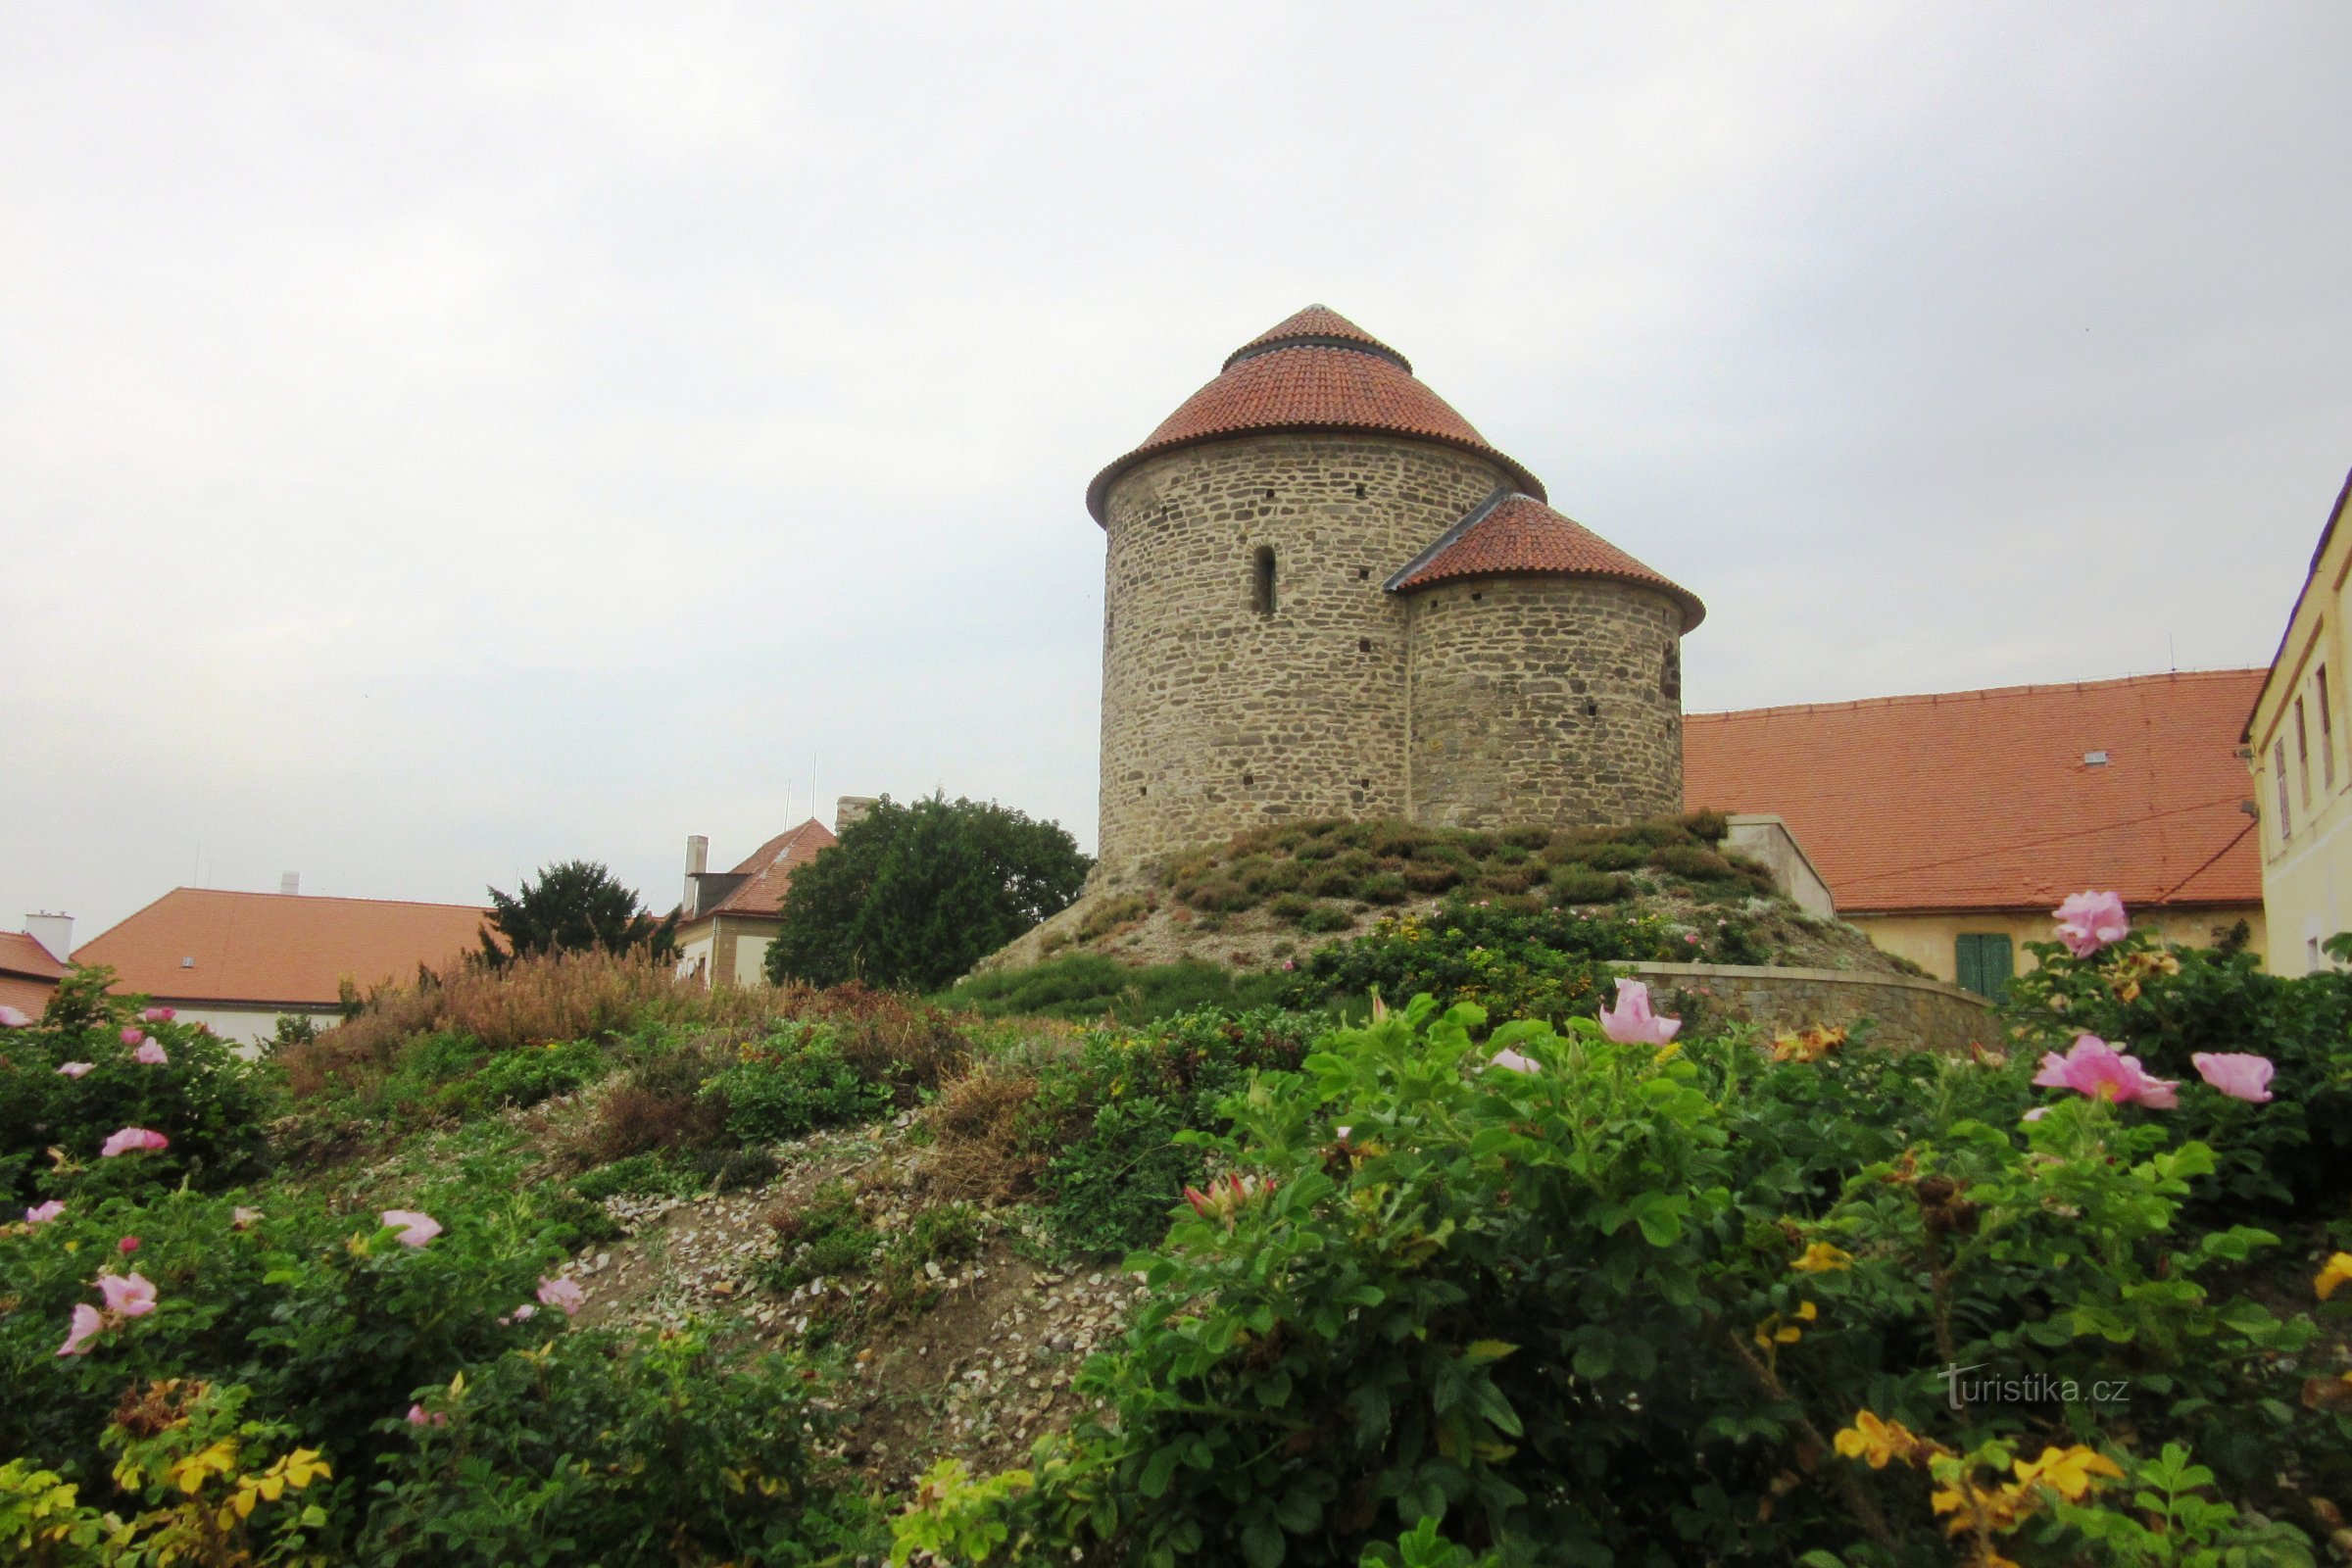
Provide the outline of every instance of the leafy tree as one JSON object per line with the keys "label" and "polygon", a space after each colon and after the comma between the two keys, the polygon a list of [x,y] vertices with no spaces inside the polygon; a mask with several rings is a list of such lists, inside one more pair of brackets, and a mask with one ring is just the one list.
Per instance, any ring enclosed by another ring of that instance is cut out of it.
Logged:
{"label": "leafy tree", "polygon": [[573,860],[543,867],[536,882],[525,880],[517,896],[488,889],[494,912],[480,934],[484,956],[495,966],[514,957],[541,954],[602,950],[622,955],[642,948],[657,957],[667,954],[674,944],[676,913],[658,919],[643,907],[637,892],[621,884],[602,862]]}
{"label": "leafy tree", "polygon": [[768,977],[829,985],[854,980],[933,991],[965,972],[980,958],[1072,903],[1092,863],[1062,827],[994,804],[937,796],[900,806],[887,798],[793,876],[782,910],[782,926],[765,954]]}

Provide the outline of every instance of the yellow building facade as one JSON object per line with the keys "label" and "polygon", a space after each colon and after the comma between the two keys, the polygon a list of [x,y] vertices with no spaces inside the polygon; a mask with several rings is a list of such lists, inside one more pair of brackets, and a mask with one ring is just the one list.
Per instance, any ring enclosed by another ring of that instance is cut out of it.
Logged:
{"label": "yellow building facade", "polygon": [[2280,975],[2303,975],[2328,964],[2325,940],[2352,927],[2352,766],[2343,685],[2347,672],[2347,580],[2352,577],[2352,531],[2342,527],[2352,487],[2349,477],[2326,524],[2269,674],[2243,733],[2261,819],[2263,895],[2268,930],[2266,954],[2269,969]]}

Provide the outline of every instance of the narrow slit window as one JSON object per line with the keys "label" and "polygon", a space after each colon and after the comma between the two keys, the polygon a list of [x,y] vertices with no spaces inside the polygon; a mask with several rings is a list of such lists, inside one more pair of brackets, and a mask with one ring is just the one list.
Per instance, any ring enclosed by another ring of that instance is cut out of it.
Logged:
{"label": "narrow slit window", "polygon": [[2311,808],[2312,797],[2307,719],[2304,700],[2299,696],[2295,701],[2294,713],[2297,768],[2302,803],[2307,811]]}
{"label": "narrow slit window", "polygon": [[1258,614],[1271,616],[1277,608],[1276,558],[1274,550],[1268,546],[1261,546],[1254,551],[1252,576],[1252,607]]}
{"label": "narrow slit window", "polygon": [[2328,672],[2324,664],[2317,667],[2315,678],[2315,692],[2318,709],[2323,781],[2326,788],[2333,790],[2336,774],[2332,723],[2331,699]]}

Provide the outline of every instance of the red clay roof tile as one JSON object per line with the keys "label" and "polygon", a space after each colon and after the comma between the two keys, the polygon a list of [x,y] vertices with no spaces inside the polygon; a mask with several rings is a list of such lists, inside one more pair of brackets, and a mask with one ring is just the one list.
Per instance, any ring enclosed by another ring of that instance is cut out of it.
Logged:
{"label": "red clay roof tile", "polygon": [[1229,355],[1222,368],[1229,370],[1235,363],[1278,345],[1308,342],[1358,346],[1389,358],[1409,373],[1412,368],[1402,355],[1329,308],[1319,304],[1307,306]]}
{"label": "red clay roof tile", "polygon": [[773,916],[780,912],[793,873],[823,849],[838,842],[836,836],[818,820],[813,818],[770,839],[732,869],[734,874],[747,874],[748,878],[721,901],[697,915],[697,920],[721,913]]}
{"label": "red clay roof tile", "polygon": [[1612,579],[1663,590],[1681,606],[1686,634],[1702,620],[1705,607],[1695,596],[1544,503],[1526,495],[1514,494],[1485,503],[1391,579],[1390,588],[1404,593],[1446,581],[1476,576],[1566,575]]}
{"label": "red clay roof tile", "polygon": [[65,975],[67,966],[51,955],[39,941],[26,932],[0,932],[0,974],[10,975],[53,982]]}
{"label": "red clay roof tile", "polygon": [[[1685,797],[1689,807],[1780,813],[1828,881],[1840,911],[2052,907],[2069,893],[2114,889],[2131,905],[2258,905],[2262,895],[2258,840],[2240,804],[2252,795],[2247,767],[2235,754],[2245,710],[2268,672],[2249,669],[2157,675],[2070,685],[2030,686],[1686,716]],[[2103,765],[2084,761],[2092,752],[2107,753]]]}
{"label": "red clay roof tile", "polygon": [[113,966],[119,975],[116,989],[176,1002],[234,1002],[331,1006],[338,1001],[339,982],[347,978],[363,992],[387,981],[413,981],[419,963],[437,969],[478,946],[478,932],[489,911],[475,906],[177,888],[74,951],[74,963]]}
{"label": "red clay roof tile", "polygon": [[[1544,492],[1540,479],[1493,447],[1458,413],[1413,376],[1402,358],[1324,307],[1310,307],[1238,351],[1218,377],[1198,391],[1139,446],[1104,468],[1088,486],[1088,510],[1102,522],[1109,487],[1129,469],[1152,457],[1223,438],[1275,431],[1375,431],[1412,437],[1473,453],[1500,466],[1518,487],[1541,500]],[[1303,320],[1315,330],[1301,334],[1294,326]]]}

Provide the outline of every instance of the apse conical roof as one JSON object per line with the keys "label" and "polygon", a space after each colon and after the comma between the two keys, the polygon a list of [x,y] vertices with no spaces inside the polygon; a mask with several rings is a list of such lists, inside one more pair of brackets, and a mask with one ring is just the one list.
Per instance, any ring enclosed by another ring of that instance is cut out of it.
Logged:
{"label": "apse conical roof", "polygon": [[1469,514],[1387,582],[1389,589],[1405,594],[1448,580],[1484,576],[1577,576],[1617,580],[1661,591],[1680,606],[1686,634],[1699,623],[1706,611],[1697,597],[1533,496],[1500,492]]}
{"label": "apse conical roof", "polygon": [[1100,472],[1088,488],[1088,509],[1101,521],[1109,488],[1125,471],[1153,456],[1229,437],[1277,431],[1374,431],[1414,438],[1473,453],[1501,466],[1521,491],[1540,499],[1544,491],[1538,477],[1493,447],[1457,412],[1414,377],[1404,357],[1325,306],[1303,309],[1229,356],[1219,376],[1194,394],[1144,442]]}

